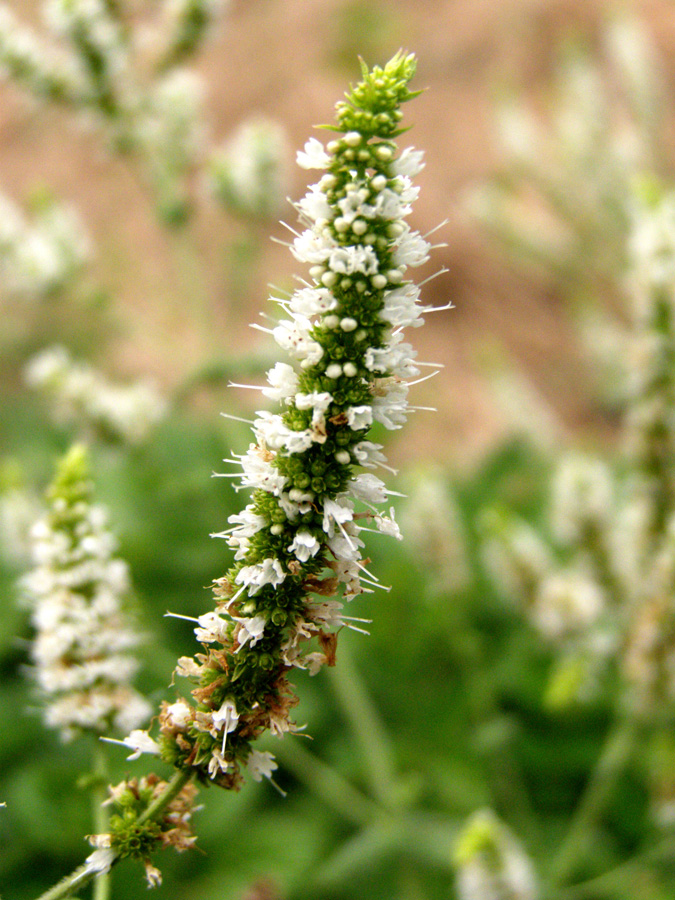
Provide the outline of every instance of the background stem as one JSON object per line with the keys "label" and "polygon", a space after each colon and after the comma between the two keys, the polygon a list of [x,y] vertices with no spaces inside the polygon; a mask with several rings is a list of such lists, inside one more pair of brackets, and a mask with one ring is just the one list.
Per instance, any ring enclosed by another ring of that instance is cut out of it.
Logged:
{"label": "background stem", "polygon": [[556,884],[562,884],[573,874],[576,867],[592,847],[592,833],[616,785],[617,780],[632,753],[639,730],[640,719],[633,713],[629,712],[619,718],[614,728],[608,736],[594,771],[577,808],[568,833],[553,861],[551,869],[551,879]]}

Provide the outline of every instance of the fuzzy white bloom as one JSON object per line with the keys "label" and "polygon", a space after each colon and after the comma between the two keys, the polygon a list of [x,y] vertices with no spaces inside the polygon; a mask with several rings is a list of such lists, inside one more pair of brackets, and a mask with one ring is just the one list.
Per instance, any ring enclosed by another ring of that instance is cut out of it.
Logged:
{"label": "fuzzy white bloom", "polygon": [[196,51],[218,19],[228,8],[230,0],[163,0],[160,20],[152,30],[152,41],[159,44],[158,53],[165,67],[172,65]]}
{"label": "fuzzy white bloom", "polygon": [[273,772],[279,767],[276,762],[272,753],[265,751],[263,752],[252,749],[247,760],[247,767],[255,781],[260,782],[263,777],[270,779]]}
{"label": "fuzzy white bloom", "polygon": [[288,156],[287,141],[282,127],[272,120],[257,116],[245,121],[223,147],[214,151],[208,163],[207,181],[210,192],[227,207],[237,212],[260,217],[273,217],[278,215],[286,197],[288,186],[287,160]]}
{"label": "fuzzy white bloom", "polygon": [[292,543],[287,549],[294,554],[299,561],[304,562],[317,554],[320,548],[320,543],[310,532],[300,529],[296,533]]}
{"label": "fuzzy white bloom", "polygon": [[188,206],[186,191],[186,177],[195,169],[203,154],[206,142],[206,134],[203,122],[204,82],[196,73],[184,68],[173,68],[155,82],[143,96],[137,110],[134,133],[142,150],[157,192],[161,212],[170,220],[184,216]]}
{"label": "fuzzy white bloom", "polygon": [[242,584],[249,588],[249,595],[257,594],[264,585],[268,584],[275,586],[282,583],[285,579],[286,575],[279,560],[269,558],[260,563],[241,568],[237,574],[236,581],[238,584]]}
{"label": "fuzzy white bloom", "polygon": [[41,512],[41,503],[31,490],[22,483],[21,473],[12,465],[11,461],[7,461],[4,465],[0,465],[0,554],[6,559],[25,565],[30,559],[31,554],[30,539],[30,531]]}
{"label": "fuzzy white bloom", "polygon": [[532,612],[534,623],[548,639],[556,641],[573,634],[590,632],[606,607],[606,599],[603,591],[595,579],[588,572],[573,569],[552,573],[540,583]]}
{"label": "fuzzy white bloom", "polygon": [[115,728],[124,731],[138,727],[150,714],[150,706],[129,686],[138,666],[131,652],[138,646],[139,638],[126,619],[123,604],[124,593],[128,590],[128,574],[125,564],[114,556],[115,542],[107,527],[107,517],[103,508],[90,505],[91,490],[84,447],[74,446],[64,459],[49,494],[48,510],[31,531],[34,568],[22,580],[22,587],[32,610],[32,620],[36,633],[31,651],[35,679],[46,701],[45,717],[48,725],[59,729],[64,739],[70,739],[83,729],[103,733]]}
{"label": "fuzzy white bloom", "polygon": [[506,593],[518,597],[523,597],[527,601],[531,601],[540,583],[553,569],[554,565],[551,552],[543,540],[535,530],[525,523],[497,510],[491,510],[484,513],[480,523],[484,538],[481,548],[484,562],[495,584]]}
{"label": "fuzzy white bloom", "polygon": [[634,277],[647,286],[670,286],[675,278],[675,194],[670,193],[655,207],[636,206],[633,210],[633,220],[629,243],[629,251]]}
{"label": "fuzzy white bloom", "polygon": [[264,634],[267,618],[263,615],[249,617],[241,617],[233,616],[233,621],[238,622],[240,627],[237,634],[238,646],[237,651],[247,644],[252,648],[260,641]]}
{"label": "fuzzy white bloom", "polygon": [[63,347],[55,346],[43,351],[29,361],[24,377],[29,386],[43,391],[54,402],[54,414],[57,419],[82,425],[99,430],[131,444],[141,443],[147,438],[151,430],[166,414],[167,404],[150,381],[142,381],[126,386],[112,384],[86,363],[74,361]]}
{"label": "fuzzy white bloom", "polygon": [[89,91],[92,97],[105,105],[117,103],[117,96],[126,85],[129,67],[129,58],[121,26],[110,14],[104,0],[47,0],[44,7],[44,14],[48,24],[57,34],[69,40],[72,52],[89,84]]}
{"label": "fuzzy white bloom", "polygon": [[519,842],[491,810],[481,810],[473,815],[466,824],[456,843],[455,862],[457,873],[456,887],[459,900],[537,900],[539,893],[532,864]]}
{"label": "fuzzy white bloom", "polygon": [[315,138],[311,137],[306,143],[303,151],[298,151],[297,156],[297,162],[300,167],[307,169],[326,169],[330,163],[331,159],[330,155],[326,152],[323,144]]}
{"label": "fuzzy white bloom", "polygon": [[60,48],[41,39],[30,29],[18,21],[9,7],[4,2],[0,8],[0,75],[14,79],[22,84],[38,97],[53,98],[60,100],[76,100],[88,95],[88,83],[75,57]]}
{"label": "fuzzy white bloom", "polygon": [[564,458],[558,468],[553,481],[551,513],[551,523],[554,533],[559,540],[567,544],[571,544],[592,534],[596,536],[603,531],[613,511],[613,486],[611,474],[607,465],[600,460],[576,454]]}
{"label": "fuzzy white bloom", "polygon": [[75,211],[68,207],[52,201],[46,202],[37,208],[30,219],[7,197],[0,194],[0,268],[1,290],[11,296],[33,299],[43,297],[62,289],[81,269],[91,256],[91,245],[82,223]]}
{"label": "fuzzy white bloom", "polygon": [[137,759],[144,753],[152,755],[159,755],[160,748],[156,741],[149,736],[147,732],[139,729],[133,729],[127,737],[120,741],[104,739],[111,743],[119,743],[129,748],[133,751],[126,759],[133,760]]}

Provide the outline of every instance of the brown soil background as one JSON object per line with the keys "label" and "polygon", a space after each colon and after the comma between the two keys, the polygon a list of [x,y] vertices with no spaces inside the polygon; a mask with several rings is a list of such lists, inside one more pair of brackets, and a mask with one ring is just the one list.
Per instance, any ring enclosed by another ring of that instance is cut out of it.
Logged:
{"label": "brown soil background", "polygon": [[[473,227],[460,207],[465,190],[498,164],[492,133],[492,99],[501,85],[515,83],[535,92],[551,78],[561,41],[574,33],[592,40],[615,3],[598,0],[371,0],[233,0],[229,13],[194,64],[207,81],[208,127],[215,140],[223,139],[253,111],[273,116],[286,127],[291,148],[301,148],[315,124],[328,121],[347,84],[358,79],[357,53],[371,63],[385,61],[399,46],[415,51],[420,62],[414,86],[428,90],[406,109],[410,143],[426,151],[427,166],[420,178],[421,194],[411,223],[424,234],[445,219],[450,220],[437,237],[446,243],[421,272],[423,278],[443,266],[449,270],[427,285],[425,299],[433,304],[453,303],[456,309],[429,317],[426,327],[410,333],[422,359],[444,363],[442,375],[416,389],[415,403],[438,406],[438,413],[417,413],[403,437],[394,434],[390,454],[396,461],[412,455],[462,466],[471,464],[513,427],[511,411],[497,402],[479,361],[495,342],[505,345],[566,434],[602,434],[585,361],[580,354],[562,302],[550,285],[519,273]],[[105,152],[99,137],[80,128],[67,113],[33,105],[17,90],[6,85],[0,92],[0,187],[18,200],[42,183],[80,208],[98,248],[96,277],[113,292],[121,330],[101,364],[120,376],[153,375],[168,388],[178,383],[208,354],[226,354],[263,346],[265,338],[245,326],[267,307],[268,283],[288,286],[298,265],[284,247],[270,241],[268,227],[257,231],[262,259],[246,294],[245,306],[234,311],[226,301],[222,277],[224,247],[241,233],[241,226],[204,201],[190,232],[199,262],[194,273],[181,279],[172,258],[174,239],[157,222],[151,203],[126,165]],[[675,4],[670,0],[646,0],[631,5],[648,25],[663,63],[669,97],[675,84]],[[211,297],[208,324],[195,321],[192,291],[207,289]],[[295,169],[289,193],[294,199],[301,197],[312,173]],[[37,0],[18,0],[9,4],[28,21],[36,20]],[[232,408],[232,398],[223,392],[212,400],[219,409]],[[283,240],[287,232],[272,224],[272,235]]]}

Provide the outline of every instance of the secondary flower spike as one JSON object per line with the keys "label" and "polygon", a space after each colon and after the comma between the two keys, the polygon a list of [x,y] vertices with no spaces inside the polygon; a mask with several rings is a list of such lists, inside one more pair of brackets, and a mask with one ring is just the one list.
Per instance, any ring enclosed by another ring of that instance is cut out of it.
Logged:
{"label": "secondary flower spike", "polygon": [[139,665],[133,653],[140,641],[125,613],[124,598],[130,588],[126,563],[115,556],[116,542],[108,527],[106,509],[94,504],[88,454],[84,445],[76,444],[63,458],[47,495],[47,509],[32,529],[31,538],[34,567],[23,579],[23,587],[32,607],[32,620],[36,633],[31,653],[36,681],[45,700],[45,719],[48,726],[56,728],[66,740],[86,731],[102,734],[135,729],[150,718],[151,705],[130,685]]}
{"label": "secondary flower spike", "polygon": [[374,421],[392,429],[401,428],[408,414],[408,379],[419,375],[413,348],[403,340],[403,327],[422,323],[418,288],[406,278],[406,270],[427,260],[429,244],[404,221],[418,192],[410,179],[422,169],[422,154],[410,148],[399,152],[394,139],[402,132],[400,105],[416,95],[407,88],[415,69],[414,56],[399,53],[383,68],[363,69],[363,80],[337,106],[336,138],[325,145],[312,138],[297,159],[302,167],[324,170],[320,179],[297,205],[303,230],[290,247],[297,260],[309,265],[309,280],[287,299],[276,299],[284,315],[271,333],[290,359],[271,368],[263,395],[280,402],[280,412],[259,412],[252,427],[256,442],[232,462],[242,469],[241,486],[252,489],[251,501],[220,535],[235,552],[234,565],[215,585],[216,609],[199,617],[195,631],[203,651],[179,661],[177,673],[193,682],[192,701],[163,706],[158,744],[163,759],[229,789],[239,787],[245,766],[256,780],[274,770],[273,758],[252,749],[252,741],[268,729],[279,736],[299,729],[289,716],[296,700],[287,675],[296,666],[312,673],[335,662],[337,631],[343,626],[364,630],[343,612],[343,602],[378,584],[361,555],[361,527],[400,537],[395,521],[378,510],[390,492],[370,469],[385,465],[380,446],[367,438]]}

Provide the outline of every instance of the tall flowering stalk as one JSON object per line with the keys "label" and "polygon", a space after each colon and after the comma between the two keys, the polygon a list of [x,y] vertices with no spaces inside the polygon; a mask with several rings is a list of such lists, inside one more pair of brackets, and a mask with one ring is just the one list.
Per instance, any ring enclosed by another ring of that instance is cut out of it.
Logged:
{"label": "tall flowering stalk", "polygon": [[43,896],[55,900],[97,876],[122,855],[146,855],[158,842],[172,843],[157,826],[158,817],[192,778],[238,790],[246,767],[255,780],[270,776],[277,766],[272,754],[253,749],[253,740],[268,730],[279,736],[299,730],[289,715],[297,701],[288,677],[295,667],[315,673],[324,665],[335,665],[337,630],[356,621],[343,613],[343,602],[379,584],[361,555],[361,532],[369,528],[400,538],[393,516],[378,511],[390,492],[375,474],[359,470],[386,466],[380,445],[368,440],[369,427],[376,421],[393,430],[402,427],[408,413],[408,380],[419,375],[413,348],[402,340],[403,327],[421,324],[418,288],[404,276],[408,268],[426,261],[430,245],[404,222],[417,192],[410,180],[422,168],[421,152],[397,149],[402,103],[417,95],[407,88],[415,70],[414,56],[398,53],[384,68],[362,69],[364,79],[337,106],[337,138],[326,145],[312,138],[298,158],[301,166],[325,171],[297,206],[305,229],[290,247],[298,260],[310,264],[310,280],[287,300],[277,300],[287,316],[270,332],[299,367],[280,361],[270,371],[262,394],[281,403],[280,413],[260,412],[253,424],[255,441],[234,463],[242,469],[241,488],[253,488],[251,501],[220,535],[235,552],[235,565],[214,584],[216,607],[198,618],[195,632],[202,649],[193,656],[180,658],[176,672],[193,683],[191,698],[162,704],[157,741],[146,732],[134,731],[123,742],[136,752],[153,752],[178,769],[169,785],[140,816],[127,814],[112,823],[111,833],[91,839],[97,849],[81,868]]}
{"label": "tall flowering stalk", "polygon": [[83,445],[75,445],[61,461],[56,477],[47,494],[47,509],[32,529],[31,539],[34,567],[23,579],[23,588],[32,608],[32,621],[36,631],[32,654],[36,681],[45,700],[45,719],[48,726],[58,729],[65,740],[85,732],[102,735],[136,728],[147,720],[151,712],[149,703],[130,686],[139,665],[133,653],[139,642],[138,635],[126,619],[122,601],[129,588],[128,570],[124,562],[114,556],[115,540],[108,527],[106,511],[93,503],[87,451]]}
{"label": "tall flowering stalk", "polygon": [[625,447],[623,470],[620,475],[604,460],[577,454],[562,457],[552,485],[549,526],[556,543],[551,547],[534,529],[505,512],[492,512],[485,520],[488,556],[496,584],[520,596],[537,630],[556,645],[556,666],[546,695],[550,705],[559,707],[598,696],[601,688],[611,689],[615,704],[615,722],[600,753],[596,767],[579,802],[566,837],[561,842],[550,869],[550,881],[561,884],[570,878],[588,854],[589,836],[597,826],[620,775],[640,742],[651,782],[652,810],[656,824],[670,824],[672,785],[657,757],[665,738],[669,742],[675,699],[675,432],[675,196],[650,186],[644,197],[634,196],[631,229],[625,252],[631,268],[624,283],[631,333],[628,360],[629,379],[622,392],[627,399],[622,431]]}
{"label": "tall flowering stalk", "polygon": [[400,104],[414,96],[407,87],[415,68],[414,57],[398,54],[383,69],[363,70],[363,80],[337,107],[337,138],[325,146],[312,138],[299,156],[300,165],[326,172],[297,205],[305,230],[290,247],[298,260],[310,264],[310,281],[287,300],[277,300],[288,317],[271,330],[278,344],[299,362],[299,370],[282,361],[271,368],[263,394],[282,403],[282,413],[260,412],[252,427],[256,441],[233,463],[242,468],[241,487],[254,489],[251,501],[221,534],[235,553],[235,565],[215,585],[216,609],[200,617],[195,632],[204,652],[180,660],[177,672],[193,682],[192,701],[164,706],[160,719],[160,750],[164,759],[229,789],[240,786],[242,763],[258,777],[276,767],[270,756],[251,749],[253,740],[268,729],[278,735],[298,730],[289,713],[297,701],[287,675],[295,667],[315,672],[335,660],[337,629],[350,622],[342,603],[377,583],[361,556],[363,523],[372,521],[378,530],[399,536],[395,521],[377,511],[390,492],[374,473],[355,472],[356,467],[373,468],[384,461],[378,445],[366,439],[375,420],[392,429],[401,427],[407,416],[408,378],[419,374],[412,348],[401,339],[404,326],[420,323],[419,289],[404,277],[408,266],[425,262],[430,245],[404,222],[416,193],[409,177],[421,170],[421,153],[409,149],[398,155],[394,139],[400,132]]}

